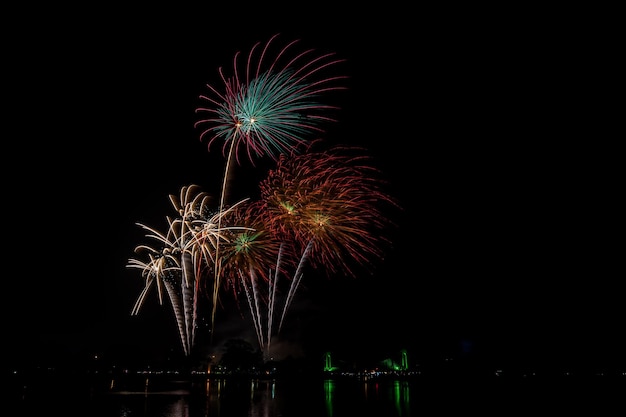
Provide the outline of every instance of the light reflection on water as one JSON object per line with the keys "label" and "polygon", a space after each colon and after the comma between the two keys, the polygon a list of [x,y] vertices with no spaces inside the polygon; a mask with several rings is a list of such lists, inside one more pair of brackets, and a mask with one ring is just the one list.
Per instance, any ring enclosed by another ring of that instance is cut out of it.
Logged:
{"label": "light reflection on water", "polygon": [[313,417],[379,417],[411,417],[409,405],[411,388],[411,383],[407,381],[390,381],[378,382],[353,380],[311,379],[243,379],[167,380],[156,378],[124,378],[118,379],[104,379],[83,383],[73,380],[52,381],[24,384],[17,399],[18,416],[53,415],[79,415],[83,417]]}
{"label": "light reflection on water", "polygon": [[242,378],[179,380],[164,378],[126,377],[113,379],[102,376],[97,378],[71,378],[41,377],[9,380],[9,387],[1,390],[7,399],[0,403],[1,409],[10,410],[11,417],[56,415],[90,417],[390,417],[409,417],[435,414],[440,415],[474,412],[483,415],[504,415],[521,411],[531,413],[539,409],[559,414],[587,409],[598,415],[605,409],[626,411],[623,400],[624,384],[598,381],[580,382],[556,381],[498,381],[384,379],[380,380],[300,378],[272,379],[254,379]]}
{"label": "light reflection on water", "polygon": [[[300,380],[278,381],[274,379],[231,380],[227,379],[209,379],[201,383],[194,383],[183,381],[172,381],[167,389],[146,379],[143,391],[125,387],[117,390],[115,380],[109,386],[113,388],[109,393],[111,404],[119,403],[115,413],[106,415],[106,417],[128,417],[132,415],[170,417],[230,417],[243,416],[250,417],[299,416],[331,417],[352,416],[356,405],[352,390],[347,392],[350,398],[334,398],[337,382],[333,380],[324,380],[321,384],[321,391],[316,390],[316,384]],[[334,410],[347,409],[349,414],[340,414]],[[410,417],[402,412],[396,417]],[[178,386],[186,383],[189,388],[185,389]],[[393,404],[393,397],[388,397],[389,404]],[[316,405],[323,398],[323,407]],[[376,397],[373,401],[380,402],[382,398]],[[139,404],[138,398],[143,398],[143,403]]]}

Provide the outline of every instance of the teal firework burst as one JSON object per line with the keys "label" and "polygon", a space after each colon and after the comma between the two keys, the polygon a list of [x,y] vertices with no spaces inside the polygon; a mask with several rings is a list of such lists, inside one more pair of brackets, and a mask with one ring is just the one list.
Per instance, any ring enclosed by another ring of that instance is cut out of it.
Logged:
{"label": "teal firework burst", "polygon": [[327,114],[338,107],[324,103],[324,95],[330,91],[346,89],[341,83],[348,77],[332,75],[334,68],[345,60],[336,58],[334,52],[316,56],[314,50],[308,49],[289,57],[298,41],[292,41],[280,49],[274,59],[267,58],[278,34],[273,36],[261,49],[257,42],[248,54],[243,71],[238,66],[239,52],[235,54],[232,76],[226,77],[221,67],[219,72],[224,84],[223,92],[208,84],[211,95],[200,95],[201,99],[206,101],[212,106],[196,108],[196,112],[205,116],[196,122],[196,127],[203,128],[199,139],[208,141],[209,151],[215,142],[223,141],[223,154],[234,152],[237,163],[241,164],[240,155],[244,148],[247,158],[252,162],[257,158],[268,156],[276,160],[280,154],[293,151],[296,147],[311,140],[310,136],[323,132],[323,123],[336,120]]}

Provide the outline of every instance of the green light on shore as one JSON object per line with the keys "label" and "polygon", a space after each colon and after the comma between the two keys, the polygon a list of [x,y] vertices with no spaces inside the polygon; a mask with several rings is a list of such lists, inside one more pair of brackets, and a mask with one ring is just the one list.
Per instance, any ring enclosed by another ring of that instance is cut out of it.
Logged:
{"label": "green light on shore", "polygon": [[336,370],[336,369],[337,368],[332,366],[331,356],[330,352],[326,352],[324,362],[324,371],[326,372],[330,372]]}

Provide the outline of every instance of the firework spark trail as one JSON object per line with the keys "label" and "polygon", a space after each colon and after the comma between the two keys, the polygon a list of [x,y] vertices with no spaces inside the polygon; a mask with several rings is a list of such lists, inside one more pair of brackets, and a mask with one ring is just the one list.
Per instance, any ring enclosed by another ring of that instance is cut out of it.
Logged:
{"label": "firework spark trail", "polygon": [[[251,291],[248,286],[241,270],[239,275],[241,280],[241,284],[245,291],[246,297],[252,318],[260,348],[264,350],[264,342],[262,332],[261,317],[259,309],[259,305],[257,295],[251,295]],[[255,279],[254,276],[251,280]]]}
{"label": "firework spark trail", "polygon": [[279,273],[281,269],[281,265],[283,252],[284,248],[284,244],[280,243],[276,264],[275,271],[272,278],[271,270],[269,274],[270,279],[268,289],[269,296],[268,305],[268,313],[267,336],[267,351],[269,352],[272,334],[274,309],[278,279]]}
{"label": "firework spark trail", "polygon": [[309,256],[312,247],[313,241],[311,240],[307,245],[301,257],[297,268],[290,285],[285,303],[284,303],[278,328],[278,333],[282,328],[283,322],[286,314],[291,304],[296,291],[297,291],[300,282],[303,275],[303,271],[302,270]]}
{"label": "firework spark trail", "polygon": [[195,283],[200,279],[199,272],[194,266],[198,261],[199,254],[193,238],[193,220],[203,216],[202,210],[207,206],[208,194],[199,191],[198,185],[182,186],[179,198],[170,195],[170,201],[180,217],[173,222],[170,229],[176,225],[179,229],[178,245],[180,250],[181,262],[183,276],[181,282],[181,294],[185,324],[185,347],[187,352],[191,352],[197,319],[196,312],[197,296]]}
{"label": "firework spark trail", "polygon": [[259,286],[258,277],[253,268],[250,272],[251,281],[252,289],[253,287],[254,303],[258,326],[258,331],[261,342],[261,348],[265,347],[265,340],[263,339],[262,324],[261,306],[262,298]]}

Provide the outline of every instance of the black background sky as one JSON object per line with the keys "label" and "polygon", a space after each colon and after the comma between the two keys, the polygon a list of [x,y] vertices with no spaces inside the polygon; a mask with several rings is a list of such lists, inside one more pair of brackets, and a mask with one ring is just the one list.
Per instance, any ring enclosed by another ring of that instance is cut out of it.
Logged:
{"label": "black background sky", "polygon": [[[7,112],[4,172],[5,218],[4,321],[10,352],[28,360],[55,352],[77,354],[115,350],[160,352],[179,348],[170,306],[159,307],[153,296],[138,318],[129,315],[142,284],[140,275],[125,268],[135,246],[144,241],[135,221],[159,227],[170,213],[168,195],[193,182],[214,193],[221,183],[224,159],[216,146],[209,153],[193,125],[206,83],[219,85],[218,66],[231,67],[233,54],[280,32],[282,40],[301,39],[303,45],[345,56],[349,88],[343,95],[337,123],[328,127],[327,142],[366,146],[389,181],[389,190],[404,209],[390,214],[398,227],[391,232],[393,245],[371,275],[316,282],[300,291],[292,317],[300,331],[295,342],[358,356],[387,357],[406,347],[418,358],[458,355],[465,349],[492,358],[526,362],[584,364],[624,363],[622,267],[621,184],[611,119],[617,113],[598,99],[604,81],[594,63],[602,59],[601,42],[566,16],[519,10],[406,10],[392,7],[362,10],[354,14],[324,7],[302,14],[204,8],[185,10],[152,10],[129,14],[120,10],[82,11],[80,19],[50,19],[46,12],[24,14],[5,51]],[[236,179],[243,194],[258,183],[255,170],[243,169]]]}

